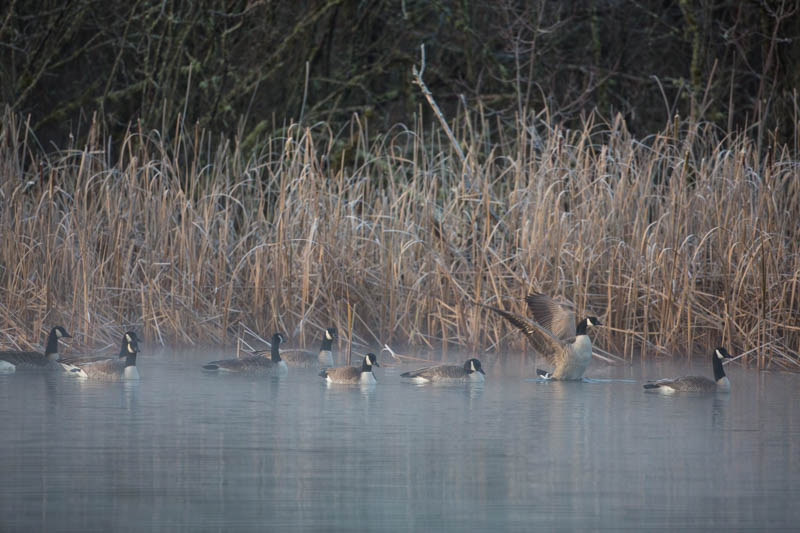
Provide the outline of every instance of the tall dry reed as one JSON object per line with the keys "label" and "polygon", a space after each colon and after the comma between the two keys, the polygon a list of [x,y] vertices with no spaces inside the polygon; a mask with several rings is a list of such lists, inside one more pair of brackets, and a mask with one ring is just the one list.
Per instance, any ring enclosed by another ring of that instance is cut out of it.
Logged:
{"label": "tall dry reed", "polygon": [[439,130],[416,123],[371,136],[357,116],[342,132],[321,124],[306,128],[291,124],[283,136],[263,139],[257,152],[243,150],[240,143],[176,124],[153,132],[134,125],[124,139],[112,142],[92,125],[79,145],[46,153],[21,118],[6,111],[0,129],[0,344],[37,344],[50,324],[64,323],[88,343],[111,342],[124,328],[137,327],[148,340],[166,343],[231,343],[240,322],[260,332],[287,331],[299,345],[313,342],[326,325],[345,330],[348,308],[354,315],[354,342],[440,349],[525,350],[525,339],[473,301],[525,312],[521,297],[533,289],[570,298],[582,311],[601,316],[606,326],[596,344],[625,358],[663,353],[705,357],[711,346],[722,344],[736,351],[753,350],[747,360],[762,366],[796,368],[800,339],[800,169],[795,148],[774,145],[762,156],[747,135],[722,135],[709,126],[678,121],[647,139],[631,138],[622,119],[608,124],[589,119],[581,131],[564,131],[531,119],[511,125],[495,125],[478,110],[458,117],[453,128],[468,160],[463,165]]}

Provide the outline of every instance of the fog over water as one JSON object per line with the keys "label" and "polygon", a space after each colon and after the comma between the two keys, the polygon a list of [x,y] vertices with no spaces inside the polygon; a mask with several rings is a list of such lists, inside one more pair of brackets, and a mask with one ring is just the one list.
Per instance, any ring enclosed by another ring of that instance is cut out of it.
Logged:
{"label": "fog over water", "polygon": [[703,396],[664,396],[642,392],[643,380],[690,372],[710,376],[711,365],[703,359],[690,368],[667,363],[612,367],[594,363],[581,383],[539,382],[512,365],[503,372],[488,356],[481,357],[487,372],[485,385],[422,386],[401,382],[399,374],[418,365],[394,365],[383,352],[375,386],[326,386],[314,371],[293,370],[283,379],[207,374],[200,364],[227,354],[220,352],[175,352],[163,350],[138,356],[140,383],[111,383],[73,379],[65,375],[16,372],[0,378],[0,531],[78,531],[141,530],[172,531],[393,531],[414,530],[447,531],[618,530],[742,530],[795,529],[800,518],[800,376],[728,367],[732,393]]}

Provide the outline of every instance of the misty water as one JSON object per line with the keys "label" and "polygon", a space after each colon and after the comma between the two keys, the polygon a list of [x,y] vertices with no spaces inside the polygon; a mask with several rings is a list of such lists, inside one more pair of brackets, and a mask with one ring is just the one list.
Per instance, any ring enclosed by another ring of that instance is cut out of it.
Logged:
{"label": "misty water", "polygon": [[[484,386],[419,386],[401,382],[399,374],[414,364],[379,368],[375,387],[327,386],[312,371],[292,370],[285,379],[207,375],[199,364],[223,354],[162,352],[139,356],[140,383],[111,383],[74,379],[58,374],[19,373],[0,376],[0,531],[89,531],[134,530],[179,531],[390,531],[413,530],[449,531],[616,530],[753,530],[797,528],[800,514],[800,376],[730,368],[731,394],[667,397],[642,392],[642,379],[672,375],[676,369],[662,363],[611,368],[592,365],[583,383],[539,382],[489,363]],[[691,370],[709,376],[710,364],[699,364]]]}

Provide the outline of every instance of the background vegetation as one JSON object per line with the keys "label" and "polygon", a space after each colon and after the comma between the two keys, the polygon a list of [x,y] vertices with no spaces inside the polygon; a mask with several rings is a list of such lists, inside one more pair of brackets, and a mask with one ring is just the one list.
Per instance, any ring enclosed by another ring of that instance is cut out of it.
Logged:
{"label": "background vegetation", "polygon": [[[722,343],[761,367],[797,368],[800,348],[800,204],[797,7],[790,2],[433,2],[389,1],[111,3],[13,1],[0,9],[0,93],[6,104],[0,133],[0,344],[36,345],[51,324],[64,323],[86,344],[113,343],[130,326],[159,342],[231,342],[241,323],[264,334],[280,328],[301,345],[318,338],[320,329],[334,324],[343,332],[351,315],[356,343],[420,349],[525,350],[525,340],[475,301],[524,312],[520,298],[531,288],[565,296],[606,323],[597,345],[626,358],[657,353],[702,354]],[[427,44],[426,80],[455,134],[448,140],[411,76],[421,41]]]}
{"label": "background vegetation", "polygon": [[369,118],[373,127],[384,131],[398,122],[407,122],[422,102],[409,74],[422,42],[428,49],[427,82],[448,117],[453,115],[463,97],[468,107],[482,106],[485,113],[513,124],[514,117],[548,108],[555,122],[579,128],[582,115],[595,110],[609,121],[620,112],[634,133],[641,136],[659,130],[675,115],[711,122],[728,132],[749,131],[760,144],[771,130],[783,141],[793,141],[794,127],[784,119],[794,115],[800,76],[800,15],[796,1],[706,0],[661,1],[571,0],[552,2],[540,0],[312,0],[289,2],[265,0],[198,0],[193,2],[96,0],[8,0],[0,10],[0,99],[31,119],[39,138],[62,147],[80,123],[88,123],[95,110],[107,133],[120,141],[130,121],[142,120],[148,128],[159,128],[161,119],[182,113],[188,122],[219,133],[272,132],[286,120],[340,123],[356,112]]}
{"label": "background vegetation", "polygon": [[[302,343],[318,337],[321,328],[333,325],[346,332],[348,312],[353,318],[355,341],[372,346],[460,347],[524,349],[525,339],[475,301],[524,312],[520,298],[532,288],[572,298],[579,310],[604,317],[598,345],[625,357],[660,352],[703,353],[719,343],[751,352],[758,363],[795,367],[800,332],[797,321],[800,296],[800,184],[797,161],[778,145],[764,158],[745,135],[716,138],[714,127],[679,121],[643,142],[630,135],[623,120],[608,124],[589,120],[580,131],[555,129],[535,138],[530,123],[504,129],[502,143],[490,142],[491,123],[479,111],[461,113],[454,122],[457,141],[470,154],[463,163],[440,131],[417,123],[370,137],[366,125],[355,118],[345,129],[289,127],[284,137],[272,137],[255,156],[200,129],[175,126],[174,142],[165,142],[158,131],[131,130],[113,156],[99,125],[90,127],[84,148],[62,151],[41,165],[41,178],[22,185],[7,179],[0,186],[0,229],[7,237],[0,248],[0,317],[6,338],[61,322],[90,338],[118,335],[122,327],[135,327],[159,342],[230,342],[240,322],[262,333],[280,329]],[[0,131],[0,173],[17,176],[27,147],[26,124],[7,112]],[[332,166],[332,151],[339,145],[352,146],[352,155]]]}

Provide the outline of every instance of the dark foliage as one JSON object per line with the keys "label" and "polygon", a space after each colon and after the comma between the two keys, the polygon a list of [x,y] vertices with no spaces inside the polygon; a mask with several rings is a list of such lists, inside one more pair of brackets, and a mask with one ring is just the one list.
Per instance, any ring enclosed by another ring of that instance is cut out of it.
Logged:
{"label": "dark foliage", "polygon": [[715,123],[725,131],[750,128],[760,142],[769,133],[788,141],[796,125],[800,20],[795,2],[724,0],[637,1],[599,0],[536,1],[512,0],[303,0],[291,2],[268,0],[128,1],[108,0],[12,0],[0,9],[0,96],[14,111],[31,115],[31,123],[40,138],[60,144],[95,112],[115,136],[138,119],[168,135],[171,125],[160,122],[181,112],[188,122],[226,133],[273,131],[287,119],[339,123],[356,111],[380,126],[409,121],[417,110],[427,111],[410,77],[411,65],[419,60],[419,44],[426,43],[427,55],[426,81],[446,114],[456,113],[462,94],[470,106],[479,99],[484,109],[505,121],[546,109],[551,119],[568,125],[591,108],[609,117],[620,112],[639,135],[659,129],[675,114]]}

